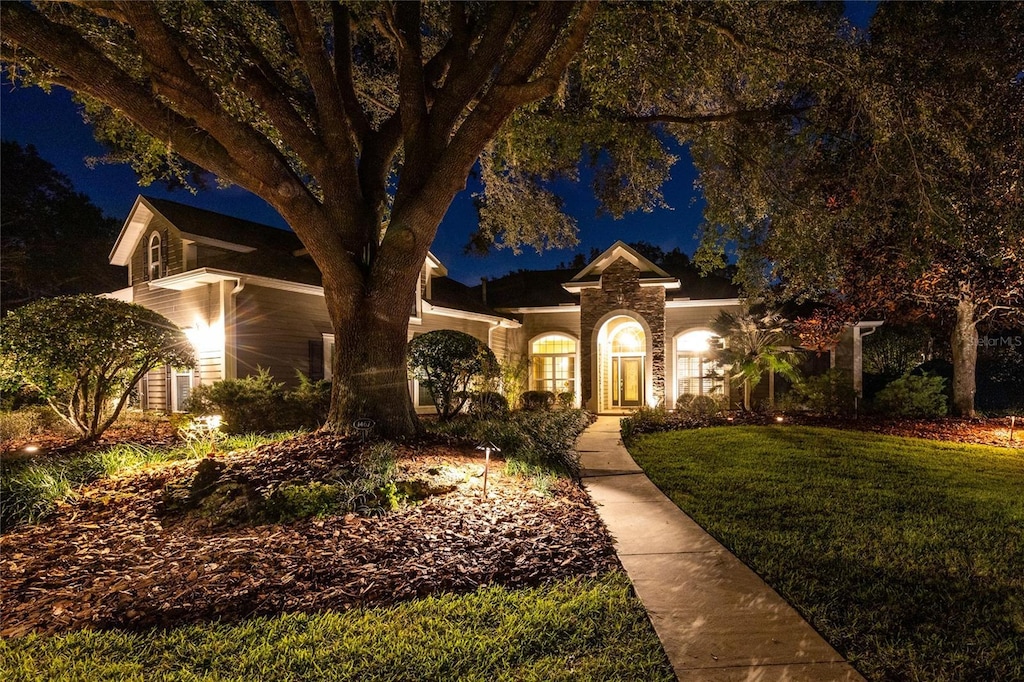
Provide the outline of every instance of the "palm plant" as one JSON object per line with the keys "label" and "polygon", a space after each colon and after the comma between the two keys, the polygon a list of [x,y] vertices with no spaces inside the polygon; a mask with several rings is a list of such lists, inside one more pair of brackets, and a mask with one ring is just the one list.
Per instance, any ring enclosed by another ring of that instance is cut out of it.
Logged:
{"label": "palm plant", "polygon": [[786,337],[783,317],[777,311],[769,311],[759,315],[747,308],[736,315],[723,310],[712,323],[711,328],[723,341],[722,347],[717,350],[716,358],[734,384],[743,384],[743,409],[751,410],[751,394],[766,372],[772,372],[794,382],[800,381],[800,374],[797,368],[798,356],[792,349],[784,345]]}

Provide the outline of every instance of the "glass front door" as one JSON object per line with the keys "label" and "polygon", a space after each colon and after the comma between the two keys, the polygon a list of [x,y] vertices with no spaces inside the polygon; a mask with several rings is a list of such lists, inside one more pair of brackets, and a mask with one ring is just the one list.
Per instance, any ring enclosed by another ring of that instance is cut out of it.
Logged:
{"label": "glass front door", "polygon": [[639,407],[643,402],[644,385],[643,372],[643,366],[644,360],[643,356],[635,357],[620,357],[612,357],[612,399],[613,407],[625,408],[630,407]]}

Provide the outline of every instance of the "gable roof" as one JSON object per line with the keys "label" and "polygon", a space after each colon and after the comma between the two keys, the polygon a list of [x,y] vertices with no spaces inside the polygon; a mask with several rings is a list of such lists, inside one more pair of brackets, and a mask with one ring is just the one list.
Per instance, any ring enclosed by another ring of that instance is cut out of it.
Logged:
{"label": "gable roof", "polygon": [[574,271],[567,269],[555,269],[553,270],[520,270],[492,280],[488,280],[483,284],[472,287],[478,300],[485,300],[483,289],[486,285],[486,301],[489,306],[500,309],[505,308],[535,307],[554,306],[579,303],[577,297],[565,290],[562,286],[573,277]]}
{"label": "gable roof", "polygon": [[619,239],[571,279],[575,282],[591,281],[600,275],[606,268],[620,258],[624,258],[638,268],[642,275],[650,273],[660,278],[671,278],[671,275]]}
{"label": "gable roof", "polygon": [[292,253],[302,248],[300,240],[290,231],[172,201],[139,195],[134,204],[110,254],[110,263],[116,265],[127,265],[154,217],[159,216],[182,232],[184,238],[204,244],[240,253],[248,253],[260,249],[267,249]]}

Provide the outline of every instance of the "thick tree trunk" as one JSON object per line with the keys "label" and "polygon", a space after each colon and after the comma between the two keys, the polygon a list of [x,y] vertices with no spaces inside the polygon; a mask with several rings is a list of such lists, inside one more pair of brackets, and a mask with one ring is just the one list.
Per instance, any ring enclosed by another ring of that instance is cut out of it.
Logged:
{"label": "thick tree trunk", "polygon": [[335,328],[335,343],[332,361],[332,405],[325,428],[340,433],[352,432],[356,419],[373,419],[372,435],[387,438],[404,438],[418,433],[419,425],[409,392],[406,352],[409,312],[412,302],[396,292],[384,297],[358,297],[357,305],[350,311],[338,310],[332,311]]}
{"label": "thick tree trunk", "polygon": [[976,385],[975,375],[978,346],[978,337],[976,315],[976,306],[971,300],[960,300],[957,306],[955,323],[952,334],[953,376],[953,414],[964,417],[972,417],[976,416],[974,404]]}

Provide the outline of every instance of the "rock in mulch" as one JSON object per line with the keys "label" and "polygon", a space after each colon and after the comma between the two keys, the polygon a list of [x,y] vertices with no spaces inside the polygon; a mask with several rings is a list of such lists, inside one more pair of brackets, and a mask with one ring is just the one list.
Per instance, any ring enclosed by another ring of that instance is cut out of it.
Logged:
{"label": "rock in mulch", "polygon": [[[482,459],[474,452],[435,444],[404,452],[399,461],[401,478],[427,481],[435,494],[425,501],[381,517],[339,516],[274,525],[219,527],[167,513],[160,502],[166,486],[192,480],[197,463],[172,464],[94,483],[46,525],[19,529],[0,538],[0,636],[19,636],[30,632],[55,633],[84,628],[142,628],[215,620],[231,621],[252,616],[381,605],[441,592],[467,592],[481,585],[530,586],[570,576],[599,574],[618,566],[611,541],[585,493],[570,481],[558,481],[543,495],[530,480],[504,476],[499,462],[490,472],[488,498],[481,497]],[[353,445],[343,439],[309,436],[222,458],[230,467],[245,471],[255,486],[283,480],[314,480],[350,459]]]}

